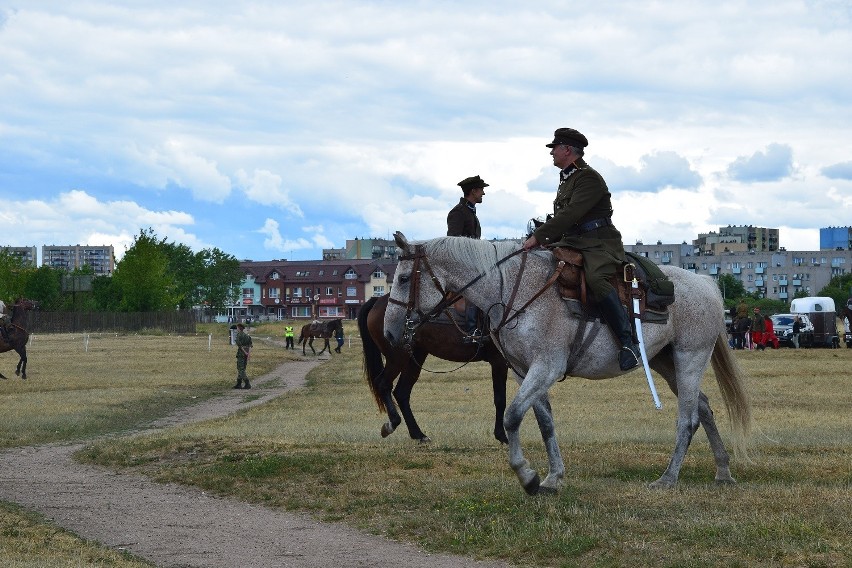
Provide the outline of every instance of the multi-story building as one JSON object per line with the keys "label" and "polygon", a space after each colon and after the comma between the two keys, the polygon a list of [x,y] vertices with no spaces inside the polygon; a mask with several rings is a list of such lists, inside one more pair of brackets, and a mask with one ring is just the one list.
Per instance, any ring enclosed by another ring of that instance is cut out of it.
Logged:
{"label": "multi-story building", "polygon": [[37,247],[34,246],[30,247],[21,247],[5,246],[1,249],[13,256],[17,257],[22,260],[23,264],[38,268],[37,259]]}
{"label": "multi-story building", "polygon": [[396,265],[395,261],[384,259],[338,259],[317,261],[293,261],[277,260],[261,262],[246,261],[239,264],[246,275],[241,285],[241,298],[228,310],[230,319],[242,320],[248,317],[273,320],[292,319],[356,318],[361,307],[371,296],[380,296],[389,291]]}
{"label": "multi-story building", "polygon": [[42,249],[42,265],[67,271],[72,271],[87,266],[91,267],[96,276],[111,276],[115,268],[114,249],[112,245],[95,246],[85,245],[50,246],[44,245]]}
{"label": "multi-story building", "polygon": [[852,227],[829,227],[820,229],[820,250],[848,250],[852,249]]}
{"label": "multi-story building", "polygon": [[787,251],[783,248],[777,251],[731,251],[718,254],[702,254],[701,250],[686,244],[663,244],[659,242],[655,245],[626,245],[625,249],[647,257],[658,264],[676,266],[716,278],[723,274],[730,274],[740,281],[748,293],[758,292],[763,297],[790,302],[798,291],[814,296],[828,284],[833,276],[847,274],[852,268],[852,250],[838,251]]}

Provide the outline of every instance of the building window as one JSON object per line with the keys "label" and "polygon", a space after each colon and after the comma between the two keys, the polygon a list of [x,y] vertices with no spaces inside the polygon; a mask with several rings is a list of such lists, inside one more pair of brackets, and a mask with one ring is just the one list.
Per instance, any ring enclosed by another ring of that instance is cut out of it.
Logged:
{"label": "building window", "polygon": [[357,292],[356,287],[352,286],[346,288],[346,295],[349,297],[353,297],[357,296]]}
{"label": "building window", "polygon": [[346,272],[344,276],[345,279],[356,279],[358,275],[357,274],[354,270],[355,269],[349,268]]}
{"label": "building window", "polygon": [[310,306],[291,306],[291,316],[294,318],[310,318],[311,316]]}
{"label": "building window", "polygon": [[301,298],[303,294],[302,289],[301,287],[293,287],[292,297],[297,298]]}
{"label": "building window", "polygon": [[376,268],[372,275],[375,278],[383,278],[385,277],[385,273],[383,272],[381,268]]}
{"label": "building window", "polygon": [[271,299],[279,299],[280,297],[280,288],[270,288],[266,291],[268,291],[268,297]]}
{"label": "building window", "polygon": [[319,317],[323,317],[332,318],[341,317],[340,308],[336,306],[322,306],[319,310]]}
{"label": "building window", "polygon": [[374,286],[373,289],[373,296],[375,297],[379,297],[384,295],[385,293],[385,287],[383,286]]}
{"label": "building window", "polygon": [[332,287],[326,287],[325,291],[325,295],[329,296],[333,296],[334,294],[334,288]]}

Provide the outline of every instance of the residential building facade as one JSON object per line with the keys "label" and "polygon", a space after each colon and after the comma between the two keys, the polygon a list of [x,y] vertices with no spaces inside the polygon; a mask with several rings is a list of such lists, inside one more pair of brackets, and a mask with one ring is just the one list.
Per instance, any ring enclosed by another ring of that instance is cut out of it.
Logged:
{"label": "residential building facade", "polygon": [[70,272],[87,266],[91,267],[96,276],[112,276],[115,267],[114,249],[112,245],[95,246],[85,245],[66,245],[62,246],[50,245],[43,245],[42,250],[42,265]]}
{"label": "residential building facade", "polygon": [[34,268],[38,268],[37,259],[37,247],[34,246],[30,247],[23,247],[5,246],[1,248],[11,255],[21,259],[24,265],[28,265]]}
{"label": "residential building facade", "polygon": [[790,302],[799,291],[814,296],[828,284],[832,277],[849,273],[852,268],[852,250],[838,251],[823,250],[817,251],[787,251],[783,249],[776,251],[731,251],[719,254],[701,254],[700,250],[688,244],[665,244],[645,245],[640,243],[635,245],[626,245],[625,249],[649,258],[657,264],[676,266],[717,279],[724,274],[730,274],[742,283],[748,293],[758,292],[762,297]]}
{"label": "residential building facade", "polygon": [[260,262],[249,261],[241,262],[240,266],[245,275],[240,287],[241,291],[240,297],[228,310],[229,321],[240,321],[248,318],[266,320],[303,319],[307,320],[344,318],[355,319],[361,307],[371,296],[380,296],[389,291],[397,262],[387,259],[336,259],[316,261],[290,261],[280,260]]}

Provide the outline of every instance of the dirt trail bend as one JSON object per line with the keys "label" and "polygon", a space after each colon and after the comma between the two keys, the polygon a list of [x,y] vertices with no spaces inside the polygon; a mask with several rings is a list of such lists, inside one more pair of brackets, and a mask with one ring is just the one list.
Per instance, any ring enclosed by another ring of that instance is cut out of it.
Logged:
{"label": "dirt trail bend", "polygon": [[[260,567],[317,568],[375,567],[414,568],[509,567],[497,562],[477,562],[467,558],[448,555],[430,555],[415,547],[359,532],[342,525],[320,523],[307,516],[213,496],[198,489],[171,484],[158,484],[143,476],[118,473],[101,467],[78,464],[70,458],[83,444],[18,448],[0,453],[0,498],[38,512],[58,525],[82,537],[118,549],[124,549],[161,567],[248,568]],[[247,403],[243,391],[235,390],[157,421],[149,429],[161,428],[223,416],[241,409],[262,404],[286,391],[304,386],[306,373],[320,362],[313,360],[287,362],[268,374],[253,380],[252,395],[260,397]]]}

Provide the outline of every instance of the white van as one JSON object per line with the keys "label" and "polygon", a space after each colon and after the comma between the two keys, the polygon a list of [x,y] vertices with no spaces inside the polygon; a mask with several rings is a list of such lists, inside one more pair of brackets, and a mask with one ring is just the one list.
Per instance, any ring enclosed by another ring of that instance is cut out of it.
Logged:
{"label": "white van", "polygon": [[837,333],[835,303],[831,297],[808,297],[792,299],[790,313],[797,314],[807,314],[814,327],[813,336],[813,346],[839,347],[839,338]]}

